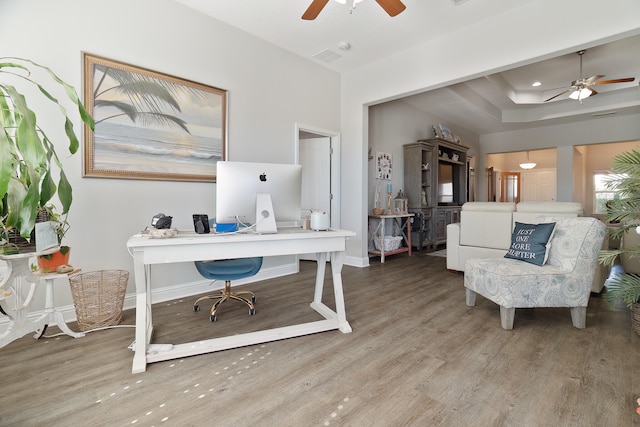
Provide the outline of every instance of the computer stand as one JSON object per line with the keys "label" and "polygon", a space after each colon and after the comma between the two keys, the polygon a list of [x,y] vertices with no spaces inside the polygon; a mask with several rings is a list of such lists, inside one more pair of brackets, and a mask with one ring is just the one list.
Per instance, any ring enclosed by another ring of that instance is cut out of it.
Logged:
{"label": "computer stand", "polygon": [[256,195],[256,232],[260,234],[272,234],[277,233],[277,229],[271,196],[269,193],[260,193]]}

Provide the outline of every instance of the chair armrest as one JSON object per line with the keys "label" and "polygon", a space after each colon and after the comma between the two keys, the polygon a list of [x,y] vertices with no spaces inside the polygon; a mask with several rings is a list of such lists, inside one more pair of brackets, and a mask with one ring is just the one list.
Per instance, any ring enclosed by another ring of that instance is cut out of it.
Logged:
{"label": "chair armrest", "polygon": [[460,271],[463,270],[463,266],[460,266],[460,257],[459,253],[460,239],[460,223],[452,223],[447,226],[447,235],[446,248],[447,258],[446,256],[447,269]]}

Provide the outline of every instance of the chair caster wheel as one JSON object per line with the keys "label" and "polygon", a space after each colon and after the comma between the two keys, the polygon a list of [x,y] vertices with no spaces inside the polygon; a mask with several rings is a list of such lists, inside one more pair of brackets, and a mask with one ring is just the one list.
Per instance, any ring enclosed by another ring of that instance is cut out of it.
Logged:
{"label": "chair caster wheel", "polygon": [[199,312],[200,311],[200,307],[198,305],[194,305],[193,307],[193,311],[195,312]]}
{"label": "chair caster wheel", "polygon": [[211,322],[215,322],[216,320],[216,315],[210,315],[210,320]]}
{"label": "chair caster wheel", "polygon": [[251,315],[255,315],[255,308],[251,309],[249,309],[249,314]]}
{"label": "chair caster wheel", "polygon": [[254,296],[252,296],[251,300],[252,304],[256,304],[256,297]]}

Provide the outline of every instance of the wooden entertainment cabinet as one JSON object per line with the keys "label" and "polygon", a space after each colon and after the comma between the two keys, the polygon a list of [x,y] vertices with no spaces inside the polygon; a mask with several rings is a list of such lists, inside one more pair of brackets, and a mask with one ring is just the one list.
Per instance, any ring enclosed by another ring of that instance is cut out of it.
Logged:
{"label": "wooden entertainment cabinet", "polygon": [[[415,214],[411,232],[412,245],[418,250],[427,247],[436,247],[440,244],[446,243],[446,228],[448,224],[459,222],[461,205],[467,201],[467,152],[470,148],[438,138],[421,140],[404,145],[404,193],[408,200],[409,212]],[[442,193],[443,188],[447,189]]]}

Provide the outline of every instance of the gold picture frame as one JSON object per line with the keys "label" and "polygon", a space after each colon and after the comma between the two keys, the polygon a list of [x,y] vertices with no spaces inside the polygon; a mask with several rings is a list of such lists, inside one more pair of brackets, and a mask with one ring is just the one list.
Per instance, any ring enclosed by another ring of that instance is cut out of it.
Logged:
{"label": "gold picture frame", "polygon": [[84,94],[85,106],[95,120],[96,126],[93,132],[85,126],[84,176],[91,177],[216,182],[216,164],[218,160],[226,160],[227,144],[227,91],[195,82],[85,53],[84,58]]}

